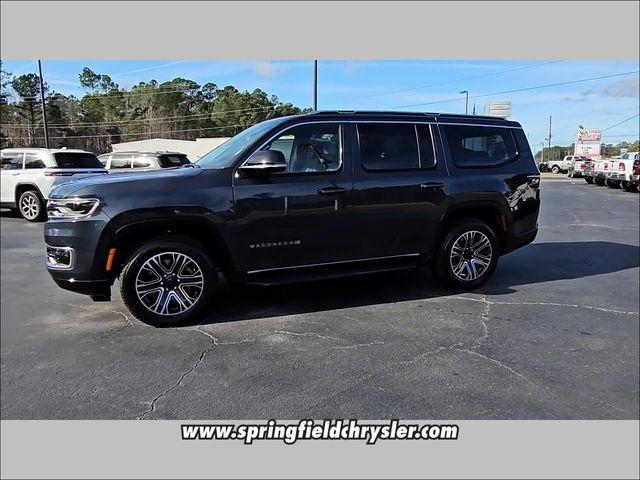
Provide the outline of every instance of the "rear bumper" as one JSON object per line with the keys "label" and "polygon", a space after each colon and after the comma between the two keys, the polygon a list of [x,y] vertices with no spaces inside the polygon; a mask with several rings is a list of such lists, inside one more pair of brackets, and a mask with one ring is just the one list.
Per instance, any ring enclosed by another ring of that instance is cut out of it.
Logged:
{"label": "rear bumper", "polygon": [[610,172],[607,174],[607,178],[611,180],[622,181],[623,181],[627,180],[626,175],[623,173],[614,172]]}
{"label": "rear bumper", "polygon": [[529,244],[533,242],[536,238],[538,231],[537,227],[530,231],[520,235],[516,235],[508,237],[505,241],[502,254],[506,254]]}

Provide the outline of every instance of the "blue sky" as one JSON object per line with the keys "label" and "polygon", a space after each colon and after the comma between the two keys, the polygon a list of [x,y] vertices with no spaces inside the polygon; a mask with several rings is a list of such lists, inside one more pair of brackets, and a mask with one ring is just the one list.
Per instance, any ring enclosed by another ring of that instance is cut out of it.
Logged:
{"label": "blue sky", "polygon": [[[590,128],[606,128],[639,113],[639,61],[546,61],[542,59],[521,61],[319,61],[319,109],[388,109],[464,113],[464,97],[458,91],[469,90],[471,110],[475,100],[477,113],[482,113],[486,102],[490,100],[508,100],[512,102],[513,118],[523,124],[533,148],[538,147],[547,134],[549,115],[553,116],[553,143],[567,144],[573,141],[578,123]],[[291,102],[301,107],[311,106],[313,63],[309,61],[102,61],[43,61],[44,79],[54,90],[66,94],[82,95],[78,80],[79,71],[86,65],[97,73],[108,74],[122,87],[153,79],[161,82],[180,76],[201,83],[212,82],[220,86],[233,85],[242,90],[262,89],[285,102]],[[639,122],[637,118],[605,131],[603,141],[607,143],[638,139]],[[3,61],[3,68],[16,75],[37,71],[35,60]],[[614,75],[628,72],[632,74],[518,92],[497,94],[474,99],[478,96],[532,87]]]}

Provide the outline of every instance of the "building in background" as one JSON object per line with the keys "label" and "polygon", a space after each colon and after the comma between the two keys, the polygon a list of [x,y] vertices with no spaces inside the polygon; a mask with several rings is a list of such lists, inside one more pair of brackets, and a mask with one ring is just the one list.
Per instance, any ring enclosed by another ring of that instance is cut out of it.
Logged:
{"label": "building in background", "polygon": [[229,137],[219,137],[217,138],[198,138],[194,141],[157,138],[112,144],[112,149],[114,152],[121,151],[145,151],[149,152],[158,151],[167,151],[185,153],[191,162],[195,162],[204,155],[226,141]]}
{"label": "building in background", "polygon": [[578,155],[594,159],[600,158],[601,154],[601,148],[602,130],[598,129],[586,129],[580,125],[576,139],[575,146],[574,155]]}

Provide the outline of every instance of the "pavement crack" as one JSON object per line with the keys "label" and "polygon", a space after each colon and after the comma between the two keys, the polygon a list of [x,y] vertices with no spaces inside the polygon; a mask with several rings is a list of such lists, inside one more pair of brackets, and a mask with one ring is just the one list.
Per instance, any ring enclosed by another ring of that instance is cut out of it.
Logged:
{"label": "pavement crack", "polygon": [[[335,337],[327,336],[314,332],[294,332],[283,330],[276,330],[272,333],[295,336],[307,337],[311,336],[326,340],[339,341],[344,341],[344,339],[339,338]],[[270,334],[268,334],[260,336],[266,336]]]}
{"label": "pavement crack", "polygon": [[511,302],[488,300],[484,298],[480,299],[463,296],[452,296],[451,298],[477,302],[487,303],[491,305],[520,305],[525,306],[529,305],[534,306],[551,306],[571,308],[580,308],[600,311],[609,313],[638,316],[640,312],[619,310],[593,306],[553,302]]}
{"label": "pavement crack", "polygon": [[466,353],[480,357],[485,359],[499,366],[504,369],[505,369],[524,380],[533,385],[533,383],[529,379],[519,372],[515,370],[509,366],[500,361],[496,359],[482,354],[472,349],[464,349],[454,348],[454,350],[464,353]]}
{"label": "pavement crack", "polygon": [[187,329],[175,329],[181,331],[195,331],[208,337],[211,343],[203,350],[201,352],[195,363],[186,371],[182,373],[176,382],[168,388],[159,394],[149,403],[149,407],[147,410],[137,417],[137,420],[143,420],[147,416],[151,414],[155,411],[157,402],[162,398],[174,390],[181,385],[187,376],[191,375],[202,362],[209,351],[220,344],[217,338],[205,331],[198,328],[189,328]]}
{"label": "pavement crack", "polygon": [[363,347],[369,347],[373,346],[384,345],[384,342],[380,341],[376,341],[368,343],[355,344],[347,346],[337,346],[331,347],[329,348],[340,350],[346,350],[355,349]]}
{"label": "pavement crack", "polygon": [[[125,329],[134,326],[133,322],[131,320],[128,315],[120,311],[113,309],[108,309],[109,312],[122,316],[125,322],[124,325],[110,332],[108,332],[98,337],[98,339],[103,339],[108,338],[115,335]],[[81,308],[85,310],[89,310],[93,311],[94,309],[89,306],[85,305],[75,304],[64,302],[59,302],[51,301],[52,304],[61,306]]]}

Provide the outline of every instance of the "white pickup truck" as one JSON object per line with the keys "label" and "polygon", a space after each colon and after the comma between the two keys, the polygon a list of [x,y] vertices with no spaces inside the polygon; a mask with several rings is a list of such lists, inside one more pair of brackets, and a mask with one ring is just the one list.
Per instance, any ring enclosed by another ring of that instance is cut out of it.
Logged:
{"label": "white pickup truck", "polygon": [[618,159],[612,160],[609,164],[608,170],[606,174],[606,184],[612,187],[621,187],[628,191],[638,191],[638,175],[637,170],[640,163],[640,156],[639,152],[627,152]]}
{"label": "white pickup truck", "polygon": [[560,160],[551,160],[547,162],[548,166],[552,173],[557,174],[562,172],[564,173],[568,172],[573,164],[575,158],[580,158],[579,156],[573,155],[569,155]]}
{"label": "white pickup truck", "polygon": [[568,176],[572,178],[580,177],[584,177],[586,167],[594,161],[587,157],[579,156],[575,155],[570,166],[568,170]]}
{"label": "white pickup truck", "polygon": [[93,153],[80,150],[64,149],[24,148],[10,148],[1,150],[0,154],[1,162],[0,177],[1,183],[0,194],[0,207],[7,208],[17,208],[20,214],[28,221],[36,221],[46,218],[45,206],[52,186],[82,177],[108,173]]}

